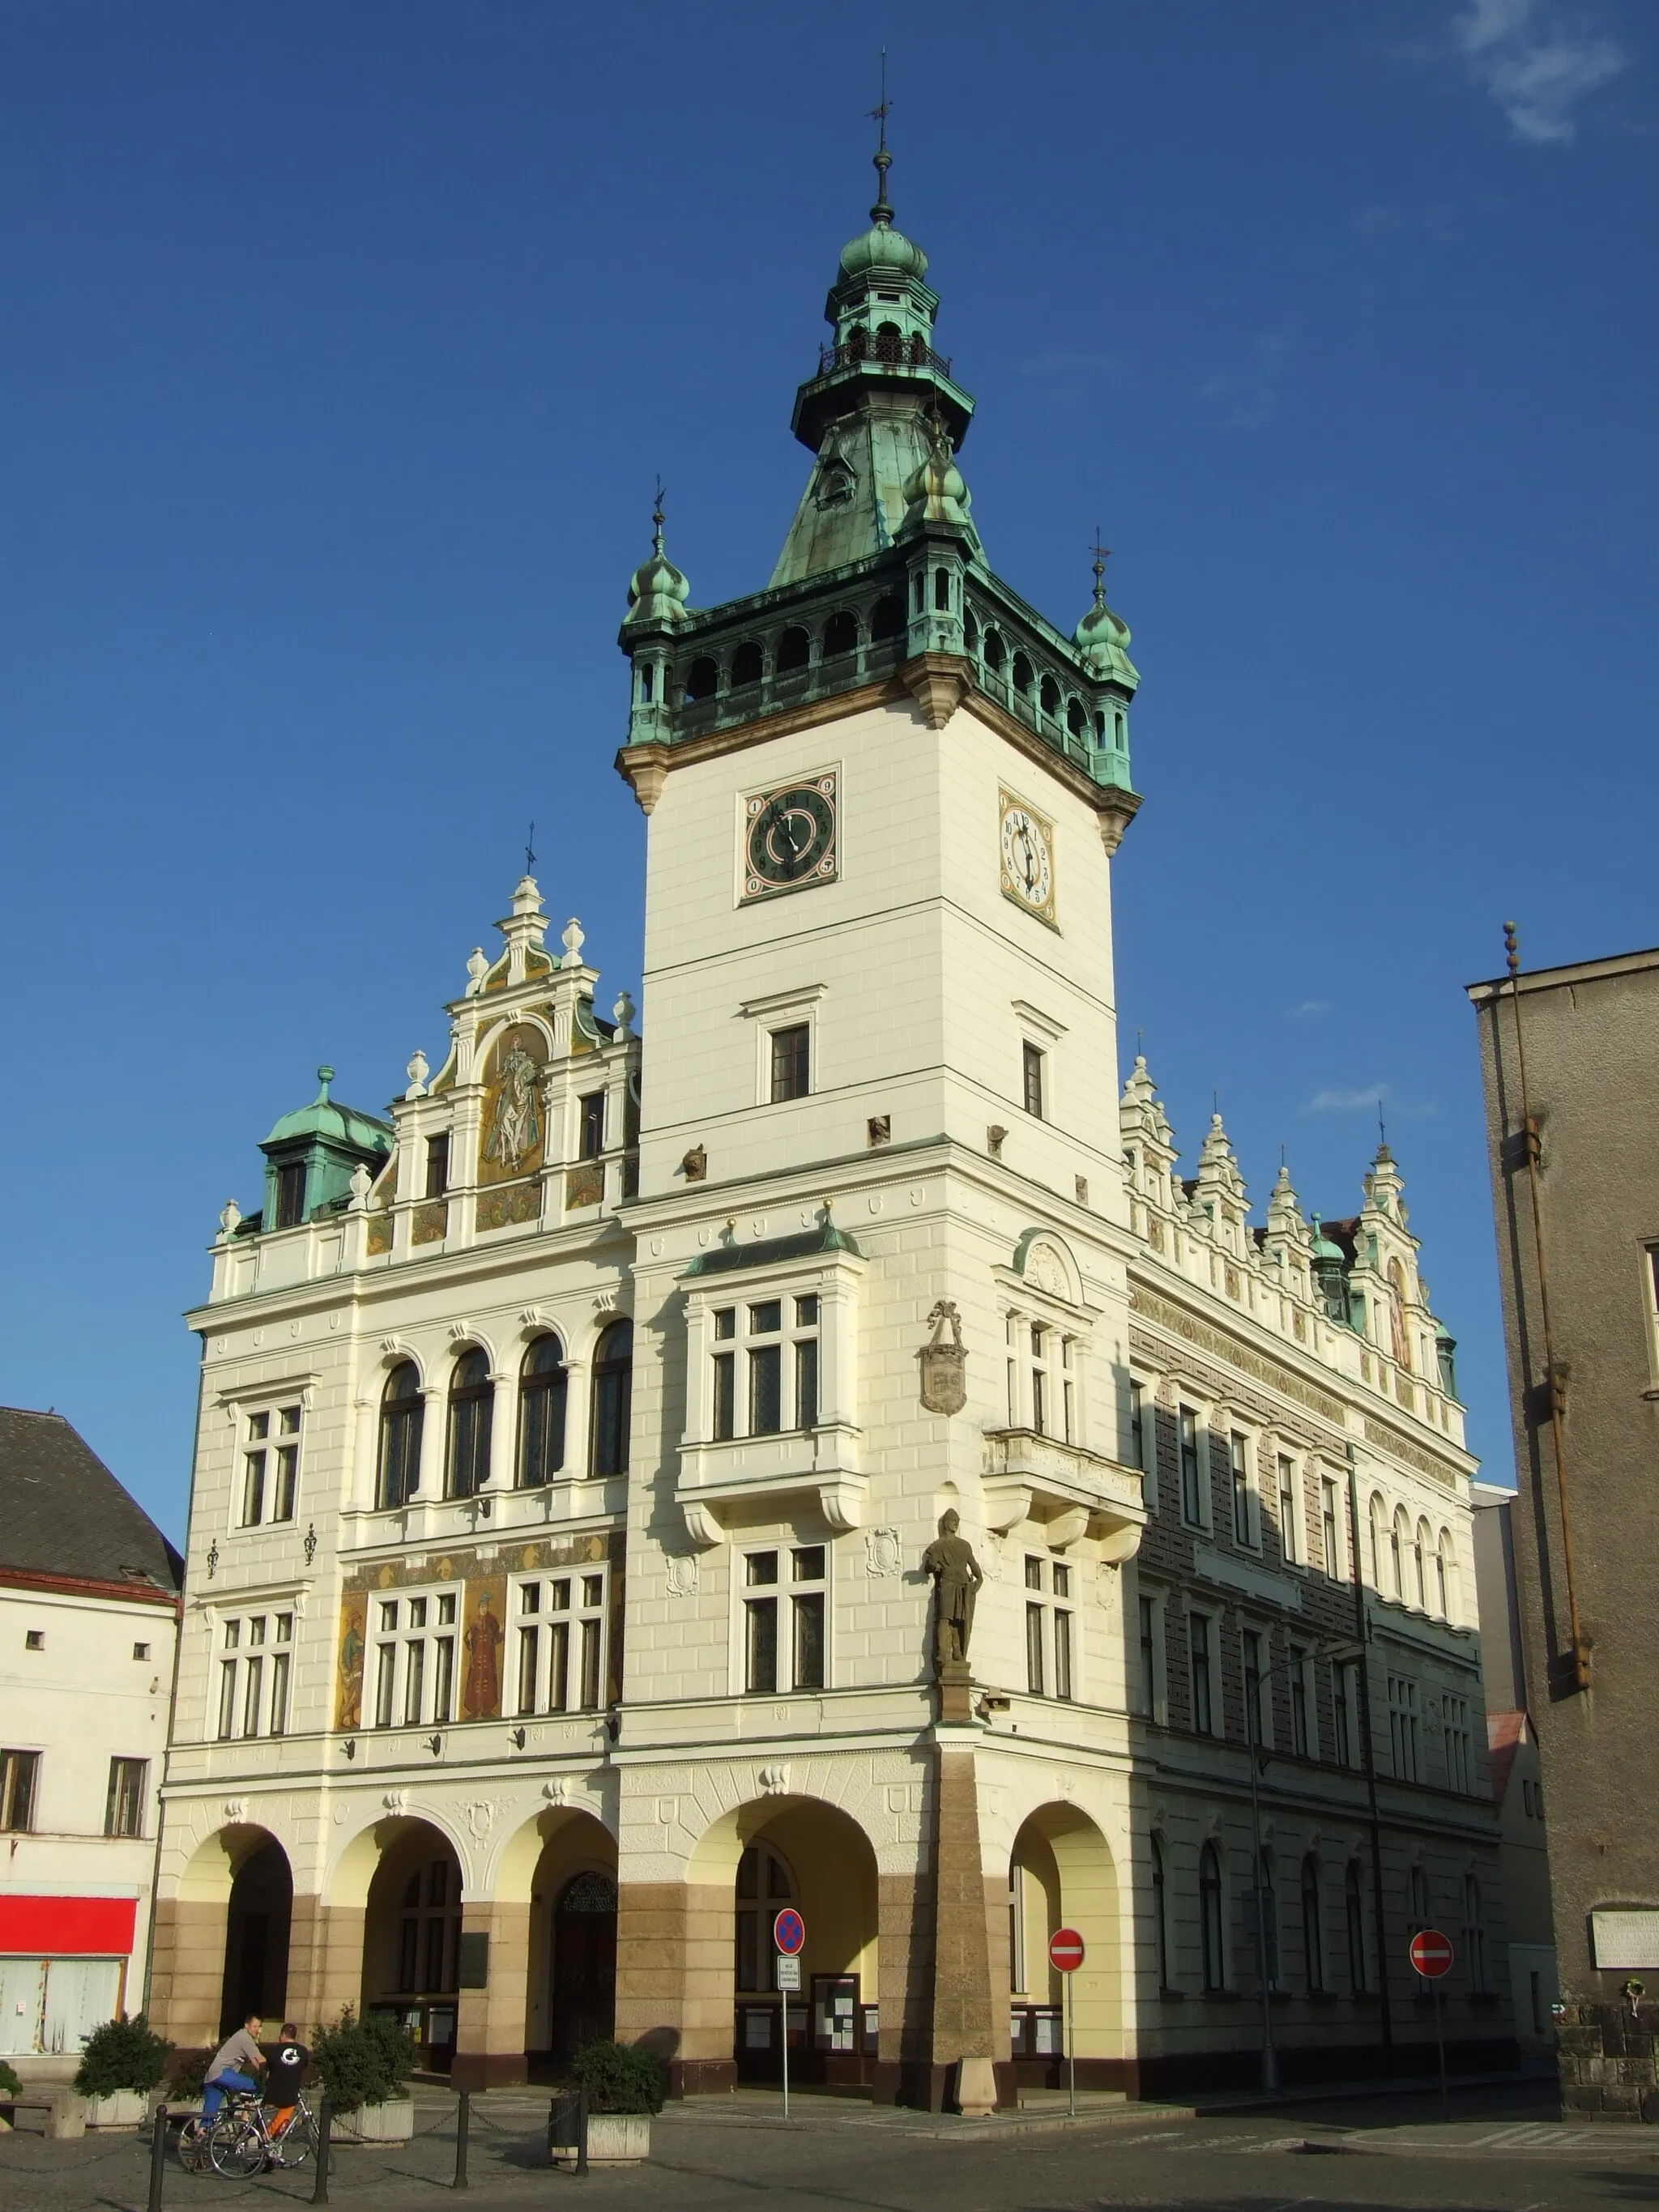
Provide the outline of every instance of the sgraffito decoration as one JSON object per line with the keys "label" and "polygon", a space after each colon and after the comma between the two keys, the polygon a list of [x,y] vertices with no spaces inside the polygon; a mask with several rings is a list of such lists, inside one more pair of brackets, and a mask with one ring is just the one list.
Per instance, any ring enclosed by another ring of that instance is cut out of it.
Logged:
{"label": "sgraffito decoration", "polygon": [[500,1714],[501,1700],[501,1653],[505,1638],[503,1621],[507,1608],[504,1578],[494,1575],[466,1581],[465,1598],[464,1661],[461,1705],[463,1719],[475,1720],[495,1717]]}
{"label": "sgraffito decoration", "polygon": [[341,1731],[354,1731],[360,1728],[365,1662],[367,1599],[363,1593],[348,1591],[342,1598],[335,1726]]}
{"label": "sgraffito decoration", "polygon": [[545,1157],[545,1121],[540,1085],[547,1048],[540,1030],[528,1023],[514,1023],[493,1042],[487,1059],[478,1175],[481,1186],[514,1181],[540,1170]]}

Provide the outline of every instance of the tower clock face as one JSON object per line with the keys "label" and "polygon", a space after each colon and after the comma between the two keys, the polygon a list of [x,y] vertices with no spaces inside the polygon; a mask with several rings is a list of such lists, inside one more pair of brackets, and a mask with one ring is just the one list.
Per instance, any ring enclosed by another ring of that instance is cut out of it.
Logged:
{"label": "tower clock face", "polygon": [[747,902],[835,879],[837,872],[838,784],[836,774],[828,773],[749,795],[745,799],[743,833],[743,897]]}
{"label": "tower clock face", "polygon": [[1053,823],[1012,793],[1003,789],[1000,795],[1000,884],[1004,895],[1049,925],[1056,927]]}

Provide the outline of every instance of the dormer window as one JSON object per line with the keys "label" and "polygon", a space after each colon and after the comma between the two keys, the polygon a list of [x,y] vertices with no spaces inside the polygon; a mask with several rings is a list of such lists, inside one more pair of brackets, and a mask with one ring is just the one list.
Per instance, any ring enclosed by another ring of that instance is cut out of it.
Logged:
{"label": "dormer window", "polygon": [[299,1225],[304,1221],[307,1176],[306,1163],[300,1161],[284,1164],[276,1170],[276,1227],[280,1231]]}

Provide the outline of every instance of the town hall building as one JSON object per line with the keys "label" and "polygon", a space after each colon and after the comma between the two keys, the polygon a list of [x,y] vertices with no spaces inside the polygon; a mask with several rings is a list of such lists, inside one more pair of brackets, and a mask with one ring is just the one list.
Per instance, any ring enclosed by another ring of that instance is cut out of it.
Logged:
{"label": "town hall building", "polygon": [[1513,2048],[1474,1607],[1470,1479],[1449,1336],[1431,1315],[1394,1158],[1379,1148],[1351,1219],[1310,1219],[1282,1170],[1258,1225],[1218,1115],[1188,1175],[1145,1061],[1119,1079],[1111,860],[1133,819],[1130,633],[1101,588],[1069,631],[1032,609],[990,567],[958,461],[974,404],[939,350],[926,255],[894,226],[883,151],[872,226],[843,249],[825,309],[832,333],[793,406],[811,470],[770,580],[748,598],[699,610],[658,528],[621,626],[632,695],[619,765],[644,815],[647,872],[642,1006],[605,991],[579,924],[556,925],[528,874],[453,1000],[441,1065],[416,1054],[384,1117],[319,1096],[270,1131],[258,1210],[226,1206],[197,1329],[204,1358],[179,1679],[159,1868],[151,2014],[177,2044],[204,2046],[249,2008],[313,2025],[362,2006],[395,2011],[432,2064],[477,2086],[545,2075],[585,2040],[612,2033],[660,2052],[681,2094],[777,2077],[782,2031],[771,1923],[791,1904],[807,1929],[791,2072],[884,2100],[974,2108],[1057,2075],[1066,2029],[1048,1940],[1063,1924],[1085,1938],[1073,2027],[1079,2081],[1142,2095],[1261,2076],[1264,2035],[1291,2081],[1421,2063],[1432,2016],[1406,1945],[1431,1923],[1458,1947],[1445,2008],[1455,2064],[1492,2064]]}

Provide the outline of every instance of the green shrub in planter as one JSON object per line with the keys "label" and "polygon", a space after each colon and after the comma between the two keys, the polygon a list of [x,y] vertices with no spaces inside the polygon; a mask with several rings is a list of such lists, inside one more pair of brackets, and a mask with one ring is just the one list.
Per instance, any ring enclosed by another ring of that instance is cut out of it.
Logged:
{"label": "green shrub in planter", "polygon": [[666,2094],[666,2076],[660,2061],[649,2051],[611,2040],[591,2043],[579,2051],[568,2068],[571,2085],[586,2091],[591,2113],[653,2114],[660,2110]]}
{"label": "green shrub in planter", "polygon": [[169,2094],[173,2100],[182,2102],[200,2100],[204,2094],[207,2067],[213,2054],[212,2051],[199,2051],[175,2056],[168,2076]]}
{"label": "green shrub in planter", "polygon": [[21,2094],[21,2085],[18,2076],[4,2060],[0,2060],[0,2099],[15,2098]]}
{"label": "green shrub in planter", "polygon": [[82,2095],[97,2098],[127,2091],[145,2094],[160,2085],[166,2073],[169,2045],[149,2029],[146,2016],[142,2013],[131,2018],[125,2014],[100,2025],[88,2034],[73,2086]]}
{"label": "green shrub in planter", "polygon": [[337,2112],[344,2113],[400,2095],[412,2068],[414,2055],[408,2036],[395,2018],[372,2013],[359,2021],[348,2007],[335,2027],[320,2030],[312,2048],[331,2106]]}

